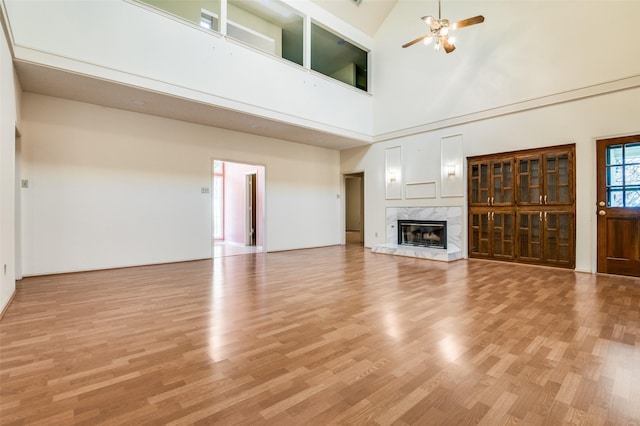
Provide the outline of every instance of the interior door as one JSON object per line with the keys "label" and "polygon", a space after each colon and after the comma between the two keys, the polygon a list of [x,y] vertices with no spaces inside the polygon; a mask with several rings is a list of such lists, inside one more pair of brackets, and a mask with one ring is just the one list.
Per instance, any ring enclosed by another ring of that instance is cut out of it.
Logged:
{"label": "interior door", "polygon": [[247,198],[246,202],[247,210],[247,230],[246,245],[251,246],[256,246],[257,238],[257,217],[256,213],[257,197],[256,190],[257,186],[256,184],[256,173],[251,173],[246,175],[246,194]]}
{"label": "interior door", "polygon": [[640,276],[640,135],[626,137],[597,140],[597,246],[598,272],[604,273],[636,276]]}

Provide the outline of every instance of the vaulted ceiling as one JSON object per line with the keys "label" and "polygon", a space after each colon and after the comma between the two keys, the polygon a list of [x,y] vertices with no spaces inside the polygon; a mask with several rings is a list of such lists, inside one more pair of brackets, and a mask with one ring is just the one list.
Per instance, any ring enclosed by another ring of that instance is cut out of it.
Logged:
{"label": "vaulted ceiling", "polygon": [[315,3],[335,16],[348,23],[370,36],[373,37],[385,19],[398,0],[361,0],[359,4],[352,0],[311,0]]}

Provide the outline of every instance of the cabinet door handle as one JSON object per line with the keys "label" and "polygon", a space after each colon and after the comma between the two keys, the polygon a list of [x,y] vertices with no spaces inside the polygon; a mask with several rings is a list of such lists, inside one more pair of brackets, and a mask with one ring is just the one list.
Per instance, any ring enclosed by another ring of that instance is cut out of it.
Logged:
{"label": "cabinet door handle", "polygon": [[494,197],[491,197],[491,204],[493,207],[494,203]]}
{"label": "cabinet door handle", "polygon": [[539,212],[539,220],[542,221],[543,221],[543,213],[541,212]]}
{"label": "cabinet door handle", "polygon": [[489,196],[487,199],[487,205],[490,206],[491,205],[490,202],[491,198]]}
{"label": "cabinet door handle", "polygon": [[544,221],[547,221],[547,212],[544,212]]}
{"label": "cabinet door handle", "polygon": [[491,219],[491,212],[488,212],[487,215],[488,220],[490,221]]}
{"label": "cabinet door handle", "polygon": [[495,214],[493,211],[491,214],[491,219],[493,222],[495,215]]}
{"label": "cabinet door handle", "polygon": [[539,197],[539,204],[542,204],[543,202],[543,197],[541,194]]}
{"label": "cabinet door handle", "polygon": [[544,203],[546,206],[547,202],[547,195],[545,195],[544,198]]}

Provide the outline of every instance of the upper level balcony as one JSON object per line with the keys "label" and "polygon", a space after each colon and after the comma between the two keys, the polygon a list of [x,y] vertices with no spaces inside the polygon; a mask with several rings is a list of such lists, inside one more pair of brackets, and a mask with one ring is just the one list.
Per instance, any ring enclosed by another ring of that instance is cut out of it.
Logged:
{"label": "upper level balcony", "polygon": [[285,3],[229,0],[179,1],[172,0],[37,1],[4,0],[2,5],[20,80],[25,90],[231,129],[277,137],[282,134],[295,141],[333,148],[342,148],[372,143],[372,97],[370,93],[369,51],[373,40],[357,30],[321,11],[310,2],[296,3],[297,9]]}

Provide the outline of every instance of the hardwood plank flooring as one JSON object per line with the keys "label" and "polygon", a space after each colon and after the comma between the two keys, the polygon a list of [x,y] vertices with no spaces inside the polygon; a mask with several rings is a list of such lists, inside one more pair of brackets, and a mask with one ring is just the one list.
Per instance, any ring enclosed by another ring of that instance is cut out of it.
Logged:
{"label": "hardwood plank flooring", "polygon": [[640,423],[640,279],[575,273],[566,270],[475,260],[445,263],[375,254],[355,244],[287,252],[225,257],[212,260],[30,278],[20,281],[15,298],[0,324],[0,423],[4,425],[38,424],[119,425],[124,424],[359,425],[503,424],[507,423],[615,425]]}

